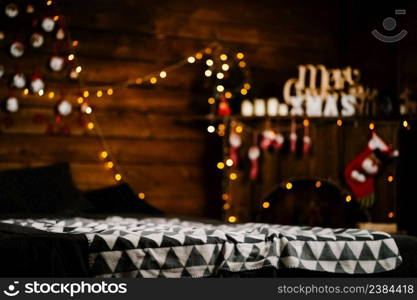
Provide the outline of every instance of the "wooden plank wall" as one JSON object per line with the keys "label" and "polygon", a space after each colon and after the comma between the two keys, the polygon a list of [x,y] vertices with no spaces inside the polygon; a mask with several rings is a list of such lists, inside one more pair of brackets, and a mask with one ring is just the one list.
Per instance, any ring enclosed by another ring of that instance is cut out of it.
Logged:
{"label": "wooden plank wall", "polygon": [[[339,34],[340,24],[340,9],[338,1],[297,1],[237,0],[223,1],[201,0],[196,1],[182,0],[155,1],[133,0],[61,0],[61,5],[73,37],[79,41],[78,56],[84,68],[83,76],[87,84],[98,84],[116,81],[158,70],[164,66],[192,54],[216,38],[230,46],[244,51],[252,71],[255,85],[261,95],[280,97],[283,83],[288,78],[296,75],[296,65],[309,63],[339,66],[341,54]],[[145,191],[149,196],[150,203],[168,212],[187,215],[204,215],[215,200],[208,191],[212,178],[207,175],[206,162],[207,158],[206,135],[200,126],[180,126],[176,120],[194,113],[190,103],[195,95],[190,86],[195,78],[201,78],[201,67],[187,66],[169,75],[162,84],[152,88],[128,89],[116,92],[114,96],[91,100],[96,106],[97,118],[117,159],[127,174],[128,181],[137,190]],[[114,184],[110,173],[106,172],[96,157],[100,148],[94,132],[88,133],[74,126],[70,137],[60,135],[48,136],[44,134],[45,125],[32,123],[33,114],[51,115],[54,102],[36,97],[27,97],[24,103],[24,109],[13,118],[14,126],[4,129],[0,137],[0,169],[41,165],[57,161],[70,160],[77,185],[84,190]],[[20,61],[21,66],[44,59],[51,53],[40,53],[28,55]],[[69,85],[68,81],[45,72],[45,77],[56,85]],[[5,64],[10,61],[2,50],[0,58]],[[8,93],[2,80],[1,98]]]}

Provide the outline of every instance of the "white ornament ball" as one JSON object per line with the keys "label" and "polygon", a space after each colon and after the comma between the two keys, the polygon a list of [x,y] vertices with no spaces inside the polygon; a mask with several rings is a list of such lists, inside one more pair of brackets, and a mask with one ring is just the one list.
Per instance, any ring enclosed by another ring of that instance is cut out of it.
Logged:
{"label": "white ornament ball", "polygon": [[65,62],[63,58],[59,56],[55,56],[51,57],[49,65],[52,70],[56,72],[58,72],[62,70],[64,66],[64,62]]}
{"label": "white ornament ball", "polygon": [[44,31],[47,32],[51,32],[53,31],[55,26],[55,22],[52,18],[48,17],[46,18],[44,18],[41,25]]}
{"label": "white ornament ball", "polygon": [[14,3],[9,3],[5,8],[5,14],[10,18],[14,18],[19,14],[19,10],[17,5]]}
{"label": "white ornament ball", "polygon": [[41,90],[45,88],[45,86],[44,82],[41,78],[37,78],[31,81],[31,88],[33,93],[37,93]]}
{"label": "white ornament ball", "polygon": [[15,74],[12,80],[12,85],[15,87],[20,89],[25,87],[26,85],[26,79],[23,73],[19,73]]}
{"label": "white ornament ball", "polygon": [[31,36],[30,40],[30,44],[35,48],[38,48],[42,46],[44,42],[44,38],[42,34],[38,33],[33,33]]}
{"label": "white ornament ball", "polygon": [[66,116],[70,115],[72,111],[72,107],[71,103],[65,100],[63,100],[58,104],[57,109],[59,114],[65,117]]}
{"label": "white ornament ball", "polygon": [[17,58],[21,57],[24,53],[24,47],[23,43],[17,41],[13,43],[12,43],[10,47],[10,53],[13,57]]}
{"label": "white ornament ball", "polygon": [[5,107],[6,111],[10,112],[11,113],[16,113],[19,109],[19,103],[17,98],[15,97],[8,97],[10,98],[6,99],[6,105]]}

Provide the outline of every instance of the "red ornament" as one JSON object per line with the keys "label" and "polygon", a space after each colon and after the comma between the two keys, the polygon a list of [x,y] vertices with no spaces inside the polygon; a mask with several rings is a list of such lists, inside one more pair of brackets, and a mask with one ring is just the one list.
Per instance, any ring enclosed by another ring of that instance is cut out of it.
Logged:
{"label": "red ornament", "polygon": [[233,131],[232,131],[229,136],[230,152],[230,158],[232,159],[234,167],[238,165],[238,148],[241,146],[242,140],[240,135]]}
{"label": "red ornament", "polygon": [[231,115],[231,111],[230,106],[228,102],[225,98],[222,98],[220,101],[218,108],[218,115],[221,116],[227,116]]}

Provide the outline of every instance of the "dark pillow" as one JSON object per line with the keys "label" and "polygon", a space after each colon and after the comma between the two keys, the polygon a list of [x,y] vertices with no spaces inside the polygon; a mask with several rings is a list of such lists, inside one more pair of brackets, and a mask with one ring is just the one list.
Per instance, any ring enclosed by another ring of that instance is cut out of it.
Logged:
{"label": "dark pillow", "polygon": [[10,170],[0,172],[0,217],[27,217],[50,216],[65,216],[72,215],[83,209],[86,203],[80,192],[75,186],[71,175],[70,168],[68,163],[60,163],[58,164],[42,167],[24,169]]}
{"label": "dark pillow", "polygon": [[137,214],[152,215],[161,215],[162,211],[152,206],[143,200],[140,199],[133,191],[128,184],[124,183],[122,184],[91,191],[85,192],[84,196],[87,200],[94,208],[88,211],[89,213],[98,214],[104,214],[109,215],[120,214],[124,215],[128,214],[133,215]]}

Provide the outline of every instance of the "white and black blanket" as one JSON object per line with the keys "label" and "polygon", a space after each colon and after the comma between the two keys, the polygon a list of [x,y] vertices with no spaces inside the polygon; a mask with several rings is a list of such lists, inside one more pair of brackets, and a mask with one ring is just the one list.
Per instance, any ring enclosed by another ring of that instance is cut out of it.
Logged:
{"label": "white and black blanket", "polygon": [[274,225],[258,223],[250,223],[231,225],[216,225],[184,221],[178,219],[156,218],[139,219],[113,217],[102,220],[77,218],[71,219],[10,219],[3,222],[36,228],[50,232],[57,232],[86,235],[89,243],[90,272],[97,277],[145,277],[149,278],[164,277],[170,278],[183,277],[206,277],[214,275],[221,271],[239,272],[267,267],[282,268],[296,268],[308,270],[352,274],[378,273],[395,269],[402,261],[396,243],[389,234],[356,229],[335,229]]}

